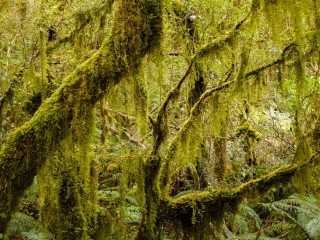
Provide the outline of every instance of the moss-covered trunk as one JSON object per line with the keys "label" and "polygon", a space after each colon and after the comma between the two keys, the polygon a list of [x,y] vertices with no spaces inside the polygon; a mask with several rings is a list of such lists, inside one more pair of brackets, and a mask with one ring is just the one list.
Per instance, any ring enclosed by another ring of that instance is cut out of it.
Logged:
{"label": "moss-covered trunk", "polygon": [[27,187],[32,183],[34,177],[46,161],[60,146],[61,141],[71,134],[73,123],[79,121],[87,121],[81,116],[76,113],[79,101],[84,109],[93,109],[97,101],[103,96],[107,89],[139,66],[143,56],[158,45],[162,28],[162,8],[161,0],[118,0],[116,4],[112,32],[106,39],[100,49],[89,59],[74,70],[64,81],[61,87],[48,99],[43,103],[32,119],[12,133],[3,147],[0,154],[0,232],[4,232],[12,214],[17,206],[19,198]]}
{"label": "moss-covered trunk", "polygon": [[224,181],[225,180],[227,161],[227,140],[224,136],[220,137],[216,137],[214,140],[215,159],[214,160],[214,172],[218,182],[220,183]]}
{"label": "moss-covered trunk", "polygon": [[143,178],[144,184],[145,203],[145,207],[138,233],[136,239],[140,240],[144,240],[159,239],[160,234],[157,228],[157,222],[160,200],[161,196],[160,191],[160,186],[159,177],[161,165],[161,159],[157,154],[152,154],[148,158],[145,164],[144,169],[144,174]]}

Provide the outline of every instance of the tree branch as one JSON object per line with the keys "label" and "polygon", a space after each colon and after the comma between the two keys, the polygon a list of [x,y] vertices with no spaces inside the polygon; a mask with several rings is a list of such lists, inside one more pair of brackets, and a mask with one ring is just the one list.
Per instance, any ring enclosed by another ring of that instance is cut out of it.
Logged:
{"label": "tree branch", "polygon": [[[188,225],[191,225],[191,218],[194,217],[194,209],[197,209],[197,212],[205,214],[204,218],[214,218],[215,216],[222,217],[227,207],[231,207],[234,211],[245,196],[250,198],[249,193],[253,193],[255,199],[259,193],[264,193],[273,186],[278,183],[287,183],[295,173],[306,165],[299,166],[295,164],[288,164],[258,179],[252,180],[239,186],[240,187],[224,190],[217,190],[198,192],[189,194],[176,199],[166,199],[162,201],[161,211],[160,216],[161,222],[170,221],[188,222]],[[201,214],[196,214],[197,220],[201,221]]]}
{"label": "tree branch", "polygon": [[145,149],[146,147],[143,143],[142,144],[143,140],[140,140],[133,137],[126,131],[121,132],[116,129],[113,127],[105,125],[105,127],[109,130],[114,134],[118,136],[122,136],[123,135],[131,142],[136,144],[142,148]]}
{"label": "tree branch", "polygon": [[154,146],[153,152],[156,153],[159,149],[165,138],[166,134],[167,125],[166,120],[167,108],[170,102],[174,101],[174,100],[179,94],[182,85],[192,71],[193,66],[195,61],[208,55],[220,50],[238,34],[241,27],[251,14],[252,11],[250,11],[247,16],[238,23],[236,25],[226,36],[215,40],[209,43],[202,48],[193,56],[185,73],[174,88],[169,92],[165,100],[161,106],[156,118],[156,121],[152,120],[153,124],[153,136],[154,142],[153,146]]}

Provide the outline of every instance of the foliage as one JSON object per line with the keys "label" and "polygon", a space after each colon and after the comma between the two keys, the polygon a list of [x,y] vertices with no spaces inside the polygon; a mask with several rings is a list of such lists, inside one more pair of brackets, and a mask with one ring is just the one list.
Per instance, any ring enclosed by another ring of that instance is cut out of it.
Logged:
{"label": "foliage", "polygon": [[37,221],[31,217],[23,213],[19,212],[18,212],[13,215],[8,227],[6,234],[7,237],[19,237],[19,239],[32,240],[49,240],[53,239],[52,234],[45,229],[40,222]]}
{"label": "foliage", "polygon": [[[65,1],[22,0],[0,1],[0,141],[2,145],[0,155],[0,239],[12,216],[8,231],[13,227],[16,234],[37,238],[40,227],[30,217],[36,218],[54,239],[229,239],[319,238],[318,204],[302,197],[309,194],[319,199],[319,142],[320,136],[319,105],[320,13],[318,0],[289,1],[245,0],[224,1],[220,0],[103,0]],[[14,223],[20,221],[28,230],[18,228]],[[12,214],[18,209],[31,216]],[[293,193],[301,196],[286,198]],[[26,190],[34,182],[33,188]]]}

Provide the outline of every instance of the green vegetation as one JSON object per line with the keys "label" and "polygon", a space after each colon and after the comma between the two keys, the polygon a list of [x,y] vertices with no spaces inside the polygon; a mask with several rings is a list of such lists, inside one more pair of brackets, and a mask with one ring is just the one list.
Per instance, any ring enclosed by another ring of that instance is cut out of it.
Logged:
{"label": "green vegetation", "polygon": [[316,239],[320,238],[319,221],[319,159],[320,124],[319,117],[320,19],[319,0],[229,0],[103,0],[85,1],[0,0],[0,208],[0,239],[147,239]]}

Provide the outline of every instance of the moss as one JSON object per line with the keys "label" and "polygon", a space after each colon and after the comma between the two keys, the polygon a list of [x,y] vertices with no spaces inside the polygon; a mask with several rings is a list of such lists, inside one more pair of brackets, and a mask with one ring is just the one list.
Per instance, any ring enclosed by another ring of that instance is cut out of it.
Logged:
{"label": "moss", "polygon": [[143,136],[147,133],[148,127],[147,125],[148,121],[148,103],[149,95],[146,81],[146,77],[142,67],[141,67],[137,73],[135,73],[131,80],[133,86],[129,89],[133,89],[133,98],[135,111],[134,112],[136,116],[137,120],[137,124],[140,130],[141,137],[142,136]]}
{"label": "moss", "polygon": [[41,69],[41,92],[43,96],[45,92],[47,83],[47,68],[48,68],[47,64],[47,60],[46,49],[47,45],[46,41],[47,37],[46,31],[43,29],[41,29],[40,32],[40,38],[39,42],[40,46],[40,53],[41,61],[40,65]]}
{"label": "moss", "polygon": [[146,163],[144,165],[144,184],[145,200],[145,204],[143,212],[142,220],[137,237],[137,239],[141,240],[146,239],[146,240],[151,239],[157,239],[158,232],[155,232],[157,224],[158,219],[158,214],[161,194],[160,193],[160,180],[159,182],[160,174],[161,158],[156,155],[150,155],[147,159]]}
{"label": "moss", "polygon": [[[241,125],[236,129],[237,133],[237,137],[243,136],[242,142],[242,146],[245,153],[245,159],[248,165],[251,166],[255,166],[259,163],[258,158],[255,151],[255,144],[261,140],[261,135],[259,132],[252,128],[250,124],[246,118],[242,115],[240,117],[240,121]],[[249,113],[248,111],[247,114]]]}
{"label": "moss", "polygon": [[226,138],[222,138],[216,137],[214,141],[215,156],[214,167],[214,172],[216,177],[219,182],[223,182],[225,179],[227,163],[227,142]]}
{"label": "moss", "polygon": [[[72,121],[78,121],[85,125],[86,119],[82,117],[80,109],[92,110],[94,105],[104,94],[109,86],[118,82],[124,75],[128,74],[128,69],[132,69],[140,64],[143,56],[158,45],[160,41],[162,25],[162,1],[121,0],[116,7],[112,33],[104,42],[101,48],[89,59],[75,69],[64,81],[60,88],[56,90],[54,94],[42,104],[31,120],[13,132],[8,139],[0,154],[0,166],[2,170],[0,174],[0,212],[6,216],[0,219],[0,232],[4,232],[11,215],[15,210],[19,198],[23,192],[33,181],[34,177],[47,159],[51,157],[60,146],[60,142],[73,132]],[[87,141],[87,136],[76,135],[76,141]],[[129,17],[132,21],[126,21]]]}
{"label": "moss", "polygon": [[97,176],[94,172],[92,162],[92,158],[89,157],[90,145],[93,128],[94,117],[92,109],[81,108],[81,103],[74,107],[70,134],[60,143],[56,152],[47,161],[45,165],[41,170],[39,176],[39,186],[40,209],[41,221],[56,235],[57,239],[88,239],[93,232],[93,228],[96,222],[97,188]]}
{"label": "moss", "polygon": [[315,125],[315,127],[312,135],[313,143],[315,149],[318,154],[320,151],[320,121],[318,120]]}
{"label": "moss", "polygon": [[[181,225],[184,230],[191,236],[195,236],[191,232],[197,233],[197,228],[204,232],[207,230],[203,228],[208,222],[213,225],[217,233],[220,228],[224,215],[228,211],[235,213],[237,210],[238,206],[245,197],[249,198],[254,197],[255,198],[261,194],[263,194],[270,188],[276,184],[289,182],[294,174],[303,167],[295,164],[289,164],[291,165],[286,165],[258,179],[250,181],[236,188],[217,190],[198,192],[188,194],[176,199],[162,199],[159,216],[159,222],[163,224],[165,223],[172,222],[177,226]],[[211,234],[215,235],[214,230]]]}

